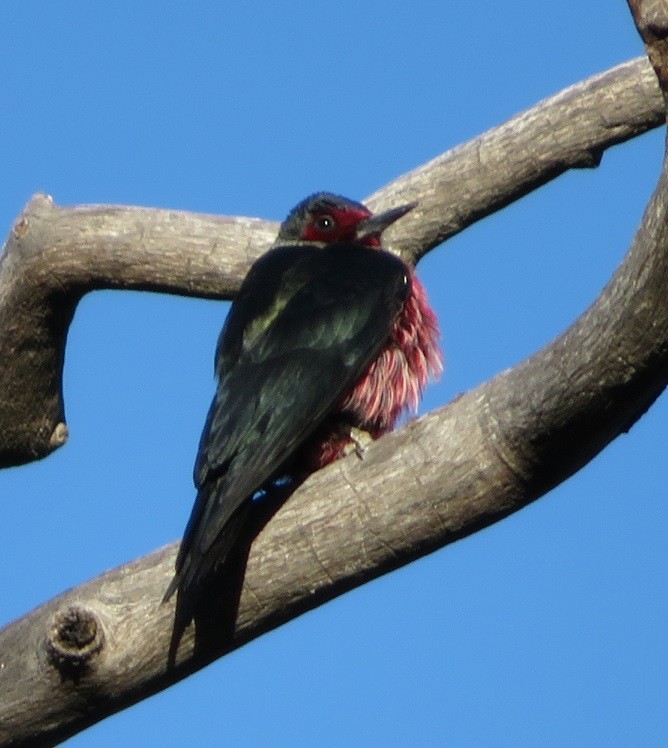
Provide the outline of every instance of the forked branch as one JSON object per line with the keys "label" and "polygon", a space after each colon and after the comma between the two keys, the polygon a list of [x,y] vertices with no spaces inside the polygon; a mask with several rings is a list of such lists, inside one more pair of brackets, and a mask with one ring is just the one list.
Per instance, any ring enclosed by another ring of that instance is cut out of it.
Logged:
{"label": "forked branch", "polygon": [[[39,194],[30,202],[10,232],[0,262],[0,468],[42,458],[67,441],[62,375],[67,331],[78,302],[87,291],[104,288],[149,290],[213,298],[231,298],[252,262],[268,248],[278,226],[258,219],[216,217],[165,210],[112,206],[57,207],[50,198]],[[389,247],[400,250],[412,262],[449,237],[569,169],[597,166],[605,149],[659,125],[663,119],[662,102],[653,73],[645,58],[636,59],[570,88],[467,143],[457,147],[376,192],[367,201],[374,210],[419,199],[419,208],[385,235]]]}
{"label": "forked branch", "polygon": [[[640,416],[668,383],[668,181],[665,169],[626,259],[594,304],[564,333],[543,350],[445,407],[370,445],[362,462],[353,456],[313,475],[256,536],[246,559],[239,555],[239,589],[230,591],[218,618],[184,630],[172,668],[166,656],[173,641],[174,607],[159,603],[172,573],[174,545],[112,571],[62,595],[0,631],[0,745],[49,745],[169,685],[215,658],[343,592],[492,523],[531,502],[578,469]],[[593,165],[604,148],[654,125],[666,116],[643,65],[636,61],[565,92],[499,129],[398,180],[368,201],[374,206],[420,197],[425,232],[407,220],[394,241],[416,257],[475,220],[574,165]],[[29,305],[27,268],[33,260],[36,273],[68,266],[60,278],[65,311],[57,318],[63,336],[72,304],[88,288],[109,285],[217,296],[231,294],[249,262],[266,246],[272,234],[269,225],[136,209],[94,208],[60,210],[39,197],[14,229],[0,272],[17,274],[8,286],[27,322],[43,313],[40,303],[58,310],[58,297],[44,293]],[[648,46],[661,81],[666,79],[663,49],[668,21],[653,18]],[[27,451],[28,435],[13,460],[42,456],[47,450],[41,441]],[[546,126],[555,128],[564,117],[560,137],[544,137]],[[584,96],[595,110],[591,117],[580,111]],[[59,413],[55,384],[50,427]],[[27,418],[25,435],[35,434]]]}

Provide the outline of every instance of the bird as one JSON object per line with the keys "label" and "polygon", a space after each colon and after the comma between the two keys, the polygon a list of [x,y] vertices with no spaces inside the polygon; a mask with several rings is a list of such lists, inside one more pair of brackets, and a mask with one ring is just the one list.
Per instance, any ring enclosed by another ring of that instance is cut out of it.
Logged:
{"label": "bird", "polygon": [[185,596],[197,595],[224,562],[238,535],[236,517],[256,498],[273,485],[292,480],[301,481],[311,473],[355,450],[362,457],[366,441],[374,440],[393,429],[404,412],[415,411],[428,380],[440,376],[443,366],[437,317],[413,268],[381,245],[382,231],[416,207],[415,202],[374,214],[361,203],[324,191],[309,196],[288,213],[271,248],[253,264],[234,299],[218,341],[215,356],[216,391],[204,426],[194,467],[196,498],[177,556],[174,576],[164,596],[165,602],[177,591]]}

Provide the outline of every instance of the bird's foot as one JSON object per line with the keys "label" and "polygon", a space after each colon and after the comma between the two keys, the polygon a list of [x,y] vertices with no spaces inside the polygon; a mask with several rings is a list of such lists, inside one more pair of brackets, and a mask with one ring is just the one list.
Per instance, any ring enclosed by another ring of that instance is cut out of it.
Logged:
{"label": "bird's foot", "polygon": [[353,452],[356,454],[359,459],[364,459],[364,453],[369,443],[373,441],[372,435],[368,432],[356,427],[351,427],[349,434],[350,442],[345,449],[345,454],[347,455]]}

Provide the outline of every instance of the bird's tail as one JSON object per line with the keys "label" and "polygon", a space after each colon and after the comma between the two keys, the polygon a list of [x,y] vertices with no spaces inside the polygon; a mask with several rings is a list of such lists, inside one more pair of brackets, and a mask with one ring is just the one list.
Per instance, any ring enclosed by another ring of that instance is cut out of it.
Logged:
{"label": "bird's tail", "polygon": [[175,573],[163,597],[162,602],[163,604],[169,601],[169,600],[173,595],[179,587],[181,582],[181,571]]}
{"label": "bird's tail", "polygon": [[201,587],[205,585],[224,563],[233,547],[238,539],[248,517],[251,501],[246,501],[232,514],[210,547],[203,552],[197,543],[192,544],[185,553],[180,551],[177,558],[176,571],[164,595],[162,602],[167,602],[178,589],[184,598],[189,598]]}

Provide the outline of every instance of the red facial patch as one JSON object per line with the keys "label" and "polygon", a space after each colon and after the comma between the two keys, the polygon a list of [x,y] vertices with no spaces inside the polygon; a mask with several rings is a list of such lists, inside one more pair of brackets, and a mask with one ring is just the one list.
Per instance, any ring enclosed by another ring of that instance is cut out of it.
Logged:
{"label": "red facial patch", "polygon": [[[333,207],[329,210],[324,209],[313,213],[300,238],[307,241],[330,243],[354,240],[358,223],[371,215],[370,211],[355,209],[344,209]],[[363,243],[372,246],[381,246],[378,238],[374,236],[373,241],[364,239]]]}

